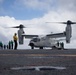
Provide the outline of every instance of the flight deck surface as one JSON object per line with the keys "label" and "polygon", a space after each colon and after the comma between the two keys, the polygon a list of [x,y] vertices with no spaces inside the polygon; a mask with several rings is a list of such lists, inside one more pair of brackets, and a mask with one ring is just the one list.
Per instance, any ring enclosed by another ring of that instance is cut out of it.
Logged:
{"label": "flight deck surface", "polygon": [[33,50],[29,49],[25,49],[27,50],[0,50],[0,75],[75,75],[76,73],[76,49],[68,49],[62,50],[52,49],[54,50],[48,49],[40,49],[42,50],[38,49]]}

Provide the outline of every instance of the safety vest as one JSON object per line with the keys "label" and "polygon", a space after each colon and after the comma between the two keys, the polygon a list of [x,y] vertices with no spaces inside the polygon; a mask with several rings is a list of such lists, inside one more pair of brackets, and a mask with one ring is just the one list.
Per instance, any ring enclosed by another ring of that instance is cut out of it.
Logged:
{"label": "safety vest", "polygon": [[17,35],[16,37],[14,34],[13,39],[17,41],[18,37],[17,39]]}

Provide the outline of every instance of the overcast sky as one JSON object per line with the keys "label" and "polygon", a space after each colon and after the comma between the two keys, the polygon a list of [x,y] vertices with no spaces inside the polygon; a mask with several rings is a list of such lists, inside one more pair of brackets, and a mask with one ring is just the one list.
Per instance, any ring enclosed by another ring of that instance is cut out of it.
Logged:
{"label": "overcast sky", "polygon": [[[0,41],[3,41],[3,43],[7,44],[9,40],[10,40],[14,39],[11,37],[13,36],[15,32],[17,32],[18,29],[9,29],[4,27],[7,27],[16,26],[20,24],[24,24],[24,25],[29,28],[23,30],[26,32],[24,33],[29,34],[38,34],[42,35],[42,34],[44,35],[45,33],[45,35],[50,33],[53,32],[53,33],[62,32],[65,30],[66,25],[58,24],[47,24],[44,22],[64,22],[64,21],[66,22],[68,20],[75,21],[76,23],[76,0],[0,0]],[[76,48],[76,25],[72,25],[72,39],[70,44],[65,44],[65,47],[70,48],[68,47],[72,48]],[[29,45],[28,44],[29,40],[25,40],[25,45],[20,46],[17,48],[31,48],[27,46]]]}

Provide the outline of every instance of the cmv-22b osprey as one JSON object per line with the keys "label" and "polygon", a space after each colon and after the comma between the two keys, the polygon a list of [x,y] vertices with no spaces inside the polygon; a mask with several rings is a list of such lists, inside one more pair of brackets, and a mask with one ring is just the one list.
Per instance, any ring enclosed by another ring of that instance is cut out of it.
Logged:
{"label": "cmv-22b osprey", "polygon": [[52,47],[58,48],[57,43],[59,40],[55,39],[58,38],[60,39],[61,37],[65,37],[66,43],[70,43],[70,40],[72,36],[72,31],[71,24],[76,24],[76,22],[73,22],[69,20],[66,22],[58,22],[56,23],[66,24],[67,25],[64,32],[60,33],[52,34],[48,34],[44,36],[40,37],[39,35],[25,35],[23,28],[25,28],[24,25],[20,24],[19,26],[11,27],[14,28],[19,28],[18,32],[19,44],[24,44],[24,37],[30,39],[31,39],[29,43],[29,47],[30,45],[33,50],[34,48],[35,47],[40,47],[38,48],[43,49],[45,47],[49,47],[54,48]]}

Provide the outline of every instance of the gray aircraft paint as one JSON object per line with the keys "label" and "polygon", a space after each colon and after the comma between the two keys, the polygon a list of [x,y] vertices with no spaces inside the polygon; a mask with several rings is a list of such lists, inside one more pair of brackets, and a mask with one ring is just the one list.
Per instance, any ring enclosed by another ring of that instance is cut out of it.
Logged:
{"label": "gray aircraft paint", "polygon": [[24,42],[24,37],[22,35],[24,32],[23,28],[21,28],[18,30],[18,34],[19,44],[23,44]]}

